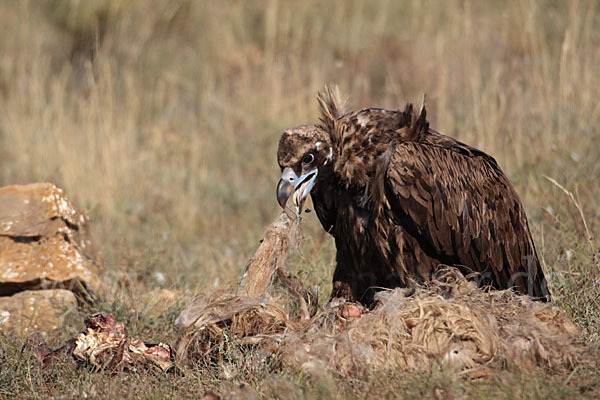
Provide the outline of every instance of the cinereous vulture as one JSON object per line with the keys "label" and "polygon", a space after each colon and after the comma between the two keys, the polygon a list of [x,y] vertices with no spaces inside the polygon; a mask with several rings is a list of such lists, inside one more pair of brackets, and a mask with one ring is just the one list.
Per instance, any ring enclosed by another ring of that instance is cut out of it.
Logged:
{"label": "cinereous vulture", "polygon": [[545,301],[550,299],[545,278],[536,251],[523,206],[515,190],[493,157],[477,149],[437,132],[429,127],[424,105],[416,111],[410,103],[402,112],[375,108],[346,112],[337,88],[328,88],[318,96],[321,110],[320,124],[293,128],[284,132],[279,142],[278,161],[282,174],[277,189],[278,202],[283,208],[292,193],[301,204],[310,192],[316,213],[324,229],[334,237],[337,252],[332,295],[372,305],[374,292],[380,288],[411,287],[413,283],[427,281],[440,266],[454,266],[482,286],[498,289],[514,288],[517,292]]}

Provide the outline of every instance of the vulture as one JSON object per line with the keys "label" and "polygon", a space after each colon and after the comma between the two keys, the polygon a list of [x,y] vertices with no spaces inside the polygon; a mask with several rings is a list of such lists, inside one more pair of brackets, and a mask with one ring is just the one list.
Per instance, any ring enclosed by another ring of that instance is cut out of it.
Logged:
{"label": "vulture", "polygon": [[293,195],[299,212],[305,199],[310,193],[316,214],[324,229],[334,237],[337,254],[331,295],[373,306],[375,292],[384,288],[409,287],[430,280],[440,266],[453,266],[481,286],[502,289],[513,288],[517,292],[545,302],[551,300],[546,282],[529,228],[524,208],[515,190],[493,157],[477,149],[429,128],[424,103],[417,111],[409,102],[403,111],[370,108],[347,112],[336,88],[327,88],[318,95],[321,112],[320,124],[306,125],[285,130],[279,142],[277,156],[282,175],[277,187],[277,198],[281,207],[285,208],[288,198]]}

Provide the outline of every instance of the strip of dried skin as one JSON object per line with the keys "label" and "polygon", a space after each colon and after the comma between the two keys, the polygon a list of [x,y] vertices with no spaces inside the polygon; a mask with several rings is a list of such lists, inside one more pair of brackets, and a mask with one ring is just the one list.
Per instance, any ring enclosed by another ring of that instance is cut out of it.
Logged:
{"label": "strip of dried skin", "polygon": [[295,246],[298,242],[298,235],[299,217],[288,210],[284,210],[275,221],[268,228],[265,232],[261,244],[248,264],[238,288],[237,295],[242,297],[261,298],[265,297],[272,281],[273,275],[278,268],[283,268],[288,252],[289,245]]}

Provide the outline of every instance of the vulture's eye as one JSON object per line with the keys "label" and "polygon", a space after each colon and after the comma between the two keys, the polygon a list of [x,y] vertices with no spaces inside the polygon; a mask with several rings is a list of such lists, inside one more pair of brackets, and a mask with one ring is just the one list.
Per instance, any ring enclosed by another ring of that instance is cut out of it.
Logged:
{"label": "vulture's eye", "polygon": [[305,155],[302,161],[305,164],[309,164],[313,162],[314,160],[314,155],[312,153],[308,153],[310,154]]}

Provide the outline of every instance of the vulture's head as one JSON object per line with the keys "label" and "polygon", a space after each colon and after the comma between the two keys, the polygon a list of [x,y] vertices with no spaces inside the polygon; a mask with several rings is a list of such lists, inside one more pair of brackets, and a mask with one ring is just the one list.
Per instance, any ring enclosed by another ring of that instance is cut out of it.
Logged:
{"label": "vulture's head", "polygon": [[332,168],[332,159],[333,153],[330,138],[327,132],[316,126],[299,126],[285,131],[280,139],[277,156],[279,165],[282,171],[282,175],[277,187],[277,198],[280,205],[284,209],[289,196],[294,195],[294,203],[300,210],[306,198],[313,188],[323,177],[328,176]]}

